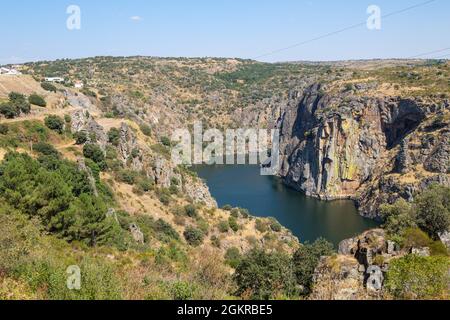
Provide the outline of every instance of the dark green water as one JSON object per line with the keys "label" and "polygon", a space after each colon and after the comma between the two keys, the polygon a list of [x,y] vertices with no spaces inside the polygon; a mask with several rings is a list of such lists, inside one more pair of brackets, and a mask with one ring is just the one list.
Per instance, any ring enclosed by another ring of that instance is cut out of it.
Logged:
{"label": "dark green water", "polygon": [[341,201],[325,202],[310,198],[283,185],[279,178],[260,175],[259,166],[235,166],[231,165],[211,166],[205,165],[192,168],[207,182],[212,194],[218,202],[219,206],[229,205],[248,209],[254,216],[265,217],[275,217],[281,224],[289,229],[303,242],[311,242],[320,237],[325,238],[336,245],[341,241],[354,236],[369,229],[378,226],[376,222],[358,215],[356,207],[352,201]]}

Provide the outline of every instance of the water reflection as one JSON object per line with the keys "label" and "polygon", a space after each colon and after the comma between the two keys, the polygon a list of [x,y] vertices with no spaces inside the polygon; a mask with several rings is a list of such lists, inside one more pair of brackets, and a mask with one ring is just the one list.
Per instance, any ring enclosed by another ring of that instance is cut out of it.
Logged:
{"label": "water reflection", "polygon": [[359,216],[353,201],[341,201],[325,202],[307,197],[298,192],[283,185],[279,178],[259,175],[259,166],[195,166],[194,169],[201,178],[205,179],[213,195],[221,206],[228,204],[235,206],[246,208],[255,216],[267,217],[272,216],[277,218],[279,222],[291,230],[302,242],[315,240],[320,237],[324,237],[336,245],[342,240],[358,234],[366,230],[377,226],[376,222]]}

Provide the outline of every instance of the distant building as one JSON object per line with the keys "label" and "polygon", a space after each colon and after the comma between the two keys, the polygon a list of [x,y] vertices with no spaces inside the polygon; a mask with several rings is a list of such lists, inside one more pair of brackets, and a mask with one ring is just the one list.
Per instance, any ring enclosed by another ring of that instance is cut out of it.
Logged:
{"label": "distant building", "polygon": [[5,75],[19,75],[22,73],[20,72],[15,69],[11,68],[12,69],[3,67],[1,68],[0,69],[0,74]]}
{"label": "distant building", "polygon": [[57,83],[61,83],[64,82],[64,78],[58,77],[46,77],[45,80],[47,82]]}
{"label": "distant building", "polygon": [[74,87],[78,89],[82,89],[84,86],[83,82],[79,81],[77,81],[74,83]]}

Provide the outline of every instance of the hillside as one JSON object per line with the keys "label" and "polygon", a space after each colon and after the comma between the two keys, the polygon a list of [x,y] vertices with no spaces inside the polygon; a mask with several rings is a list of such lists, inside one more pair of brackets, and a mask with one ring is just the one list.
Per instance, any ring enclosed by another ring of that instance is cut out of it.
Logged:
{"label": "hillside", "polygon": [[[446,61],[355,61],[320,63],[289,63],[267,64],[248,60],[206,58],[198,59],[130,57],[126,58],[97,57],[88,59],[39,62],[23,65],[23,76],[0,76],[0,299],[300,299],[388,299],[393,298],[430,299],[448,299],[448,245],[450,218],[448,195],[450,184],[450,63]],[[282,165],[280,176],[287,185],[310,196],[326,200],[351,199],[356,201],[362,215],[383,220],[384,228],[344,241],[337,252],[323,238],[312,244],[303,244],[275,220],[253,217],[245,208],[218,208],[205,183],[187,167],[173,164],[170,156],[172,131],[179,128],[190,128],[199,119],[205,127],[222,129],[245,127],[280,129]],[[395,287],[399,272],[417,264],[430,267],[420,276],[439,275],[429,292],[401,292]],[[86,283],[79,292],[65,288],[66,268],[73,265],[81,266]],[[387,280],[371,293],[366,275],[375,265]],[[44,77],[64,77],[65,83],[46,85]],[[75,81],[83,81],[84,89],[73,88]]]}

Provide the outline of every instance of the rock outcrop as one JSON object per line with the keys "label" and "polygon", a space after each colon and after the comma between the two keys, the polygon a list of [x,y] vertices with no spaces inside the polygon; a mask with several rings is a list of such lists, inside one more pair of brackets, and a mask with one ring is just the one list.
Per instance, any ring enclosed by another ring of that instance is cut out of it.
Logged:
{"label": "rock outcrop", "polygon": [[385,274],[388,270],[390,262],[407,254],[406,252],[402,252],[394,242],[386,239],[385,231],[381,229],[375,229],[366,232],[355,238],[345,240],[340,243],[338,255],[330,257],[323,257],[315,271],[313,292],[311,296],[312,299],[343,300],[358,300],[377,299],[382,297],[384,286]]}
{"label": "rock outcrop", "polygon": [[[290,93],[288,103],[281,108],[281,115],[275,126],[281,131],[280,153],[282,161],[280,175],[286,184],[310,196],[326,200],[341,199],[352,199],[357,200],[362,215],[374,218],[379,217],[378,207],[383,203],[392,203],[401,197],[411,201],[415,192],[430,180],[436,181],[438,174],[449,177],[450,124],[442,120],[438,126],[428,123],[441,114],[448,115],[450,111],[448,101],[432,102],[417,98],[383,97],[354,95],[350,92],[327,94],[324,85],[314,84],[302,92],[294,91]],[[409,178],[402,177],[410,174]]]}

